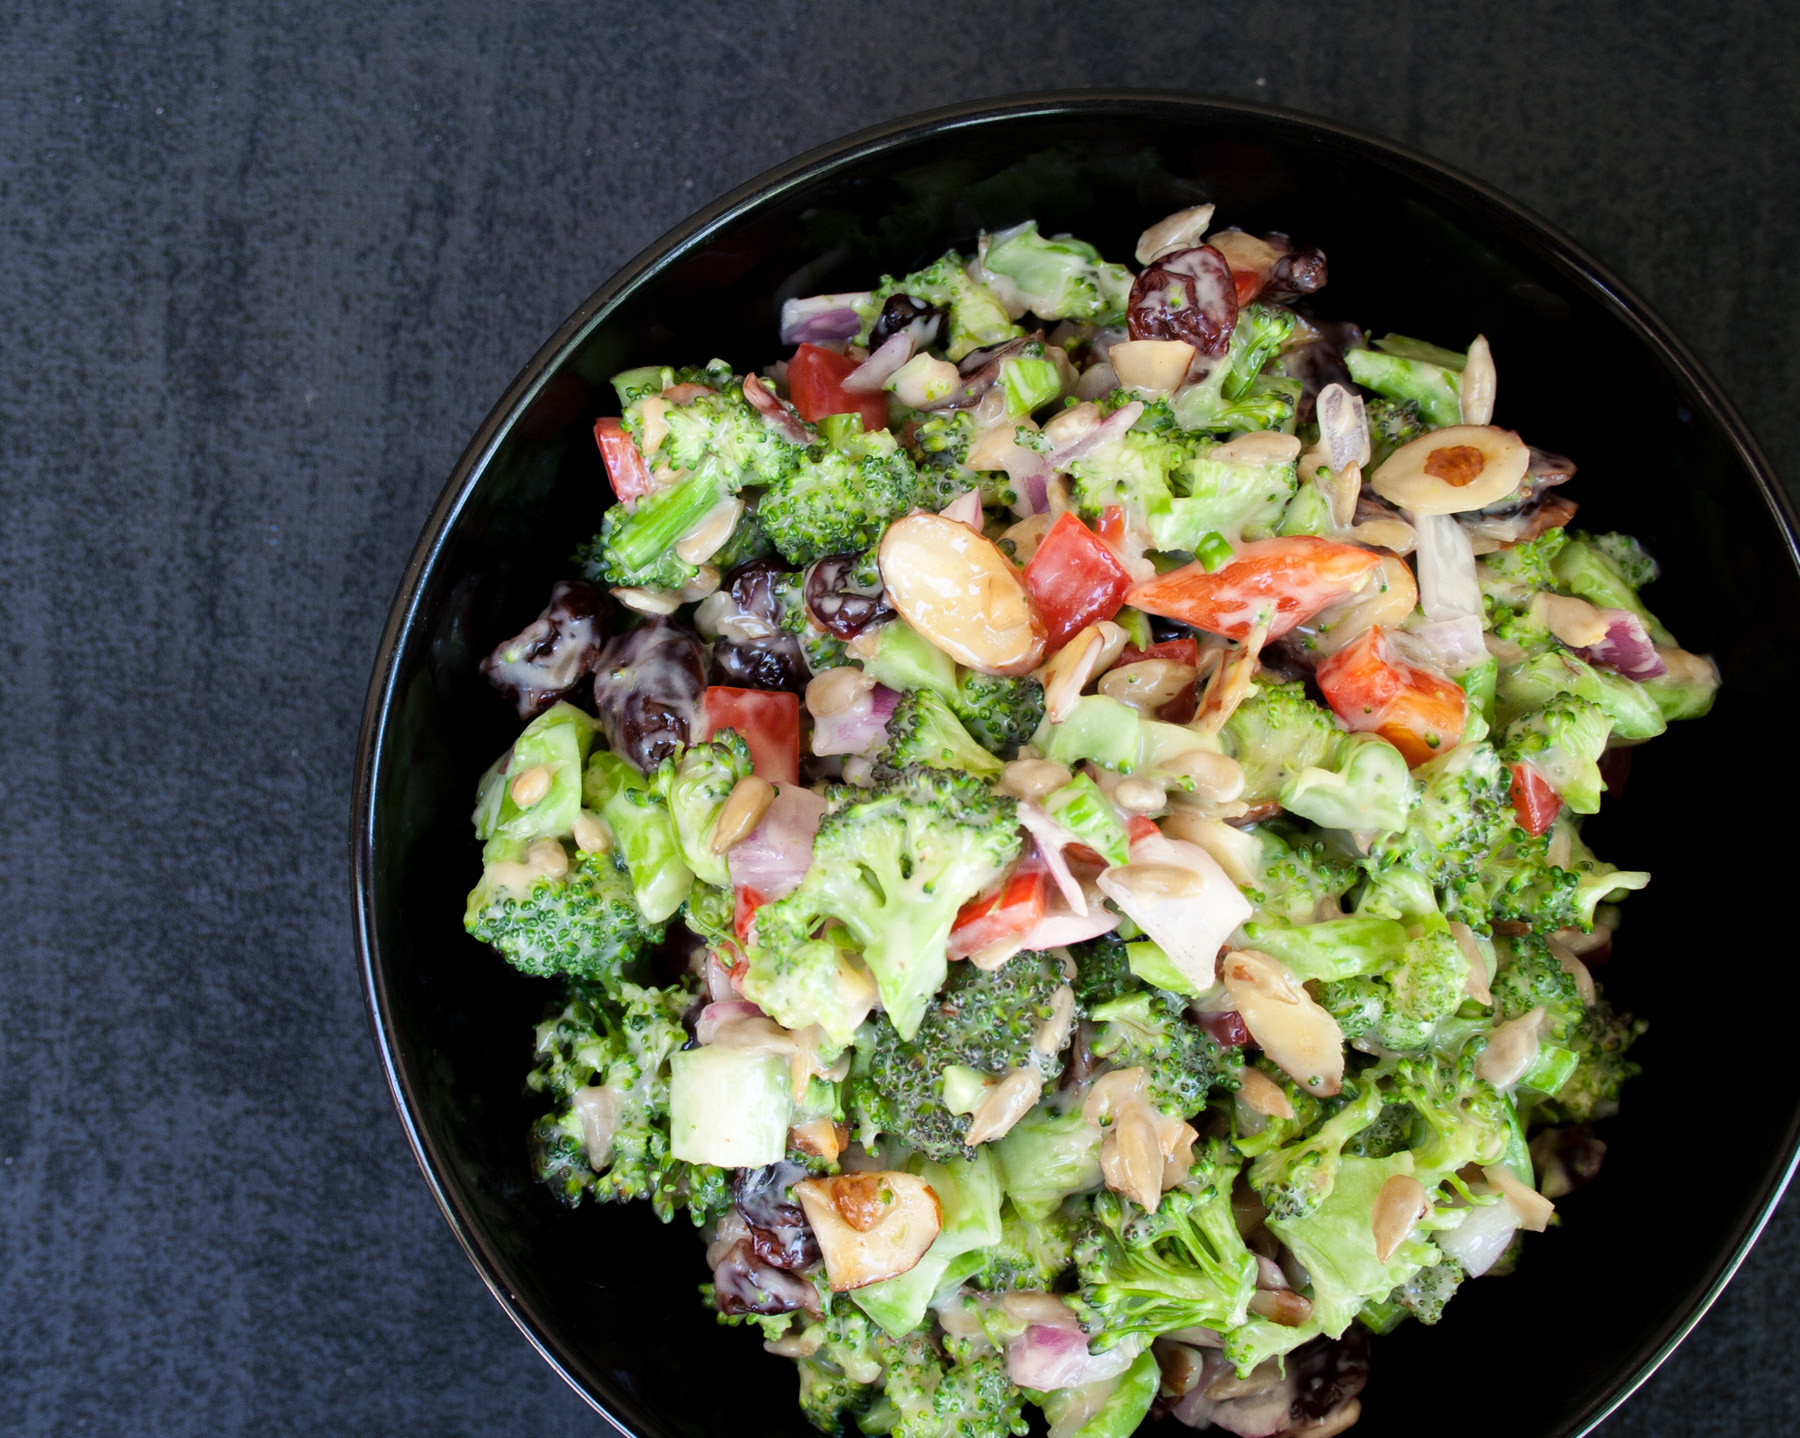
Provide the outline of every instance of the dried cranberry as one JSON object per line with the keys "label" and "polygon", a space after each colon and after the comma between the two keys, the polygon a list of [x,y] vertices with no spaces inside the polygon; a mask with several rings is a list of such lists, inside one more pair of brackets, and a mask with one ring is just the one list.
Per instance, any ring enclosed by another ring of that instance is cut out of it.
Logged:
{"label": "dried cranberry", "polygon": [[862,557],[852,554],[830,556],[816,561],[807,571],[804,586],[805,606],[813,621],[833,636],[846,641],[854,639],[867,628],[894,618],[894,610],[885,603],[885,592],[879,580],[869,583],[857,582],[854,573]]}
{"label": "dried cranberry", "polygon": [[1228,346],[1238,313],[1236,286],[1225,258],[1211,246],[1200,246],[1168,254],[1145,268],[1133,283],[1128,306],[1128,325],[1131,339],[1187,340],[1201,355],[1223,356]]}
{"label": "dried cranberry", "polygon": [[1275,303],[1288,303],[1313,293],[1324,286],[1327,280],[1327,261],[1324,252],[1315,246],[1308,246],[1282,255],[1274,262],[1261,296],[1264,300]]}
{"label": "dried cranberry", "polygon": [[743,1238],[730,1248],[714,1267],[715,1300],[721,1312],[728,1315],[753,1314],[770,1315],[805,1310],[818,1316],[822,1309],[817,1291],[811,1283],[759,1259],[749,1238]]}
{"label": "dried cranberry", "polygon": [[593,586],[579,581],[559,581],[553,588],[548,606],[519,634],[499,645],[480,666],[492,684],[515,703],[520,718],[529,719],[543,712],[596,667],[604,635],[600,619],[600,594]]}
{"label": "dried cranberry", "polygon": [[803,1208],[791,1197],[792,1185],[807,1178],[807,1170],[794,1162],[784,1160],[762,1168],[739,1170],[733,1182],[734,1203],[749,1228],[753,1251],[762,1262],[783,1270],[801,1270],[819,1261],[821,1255],[817,1241],[806,1219]]}
{"label": "dried cranberry", "polygon": [[1241,1048],[1250,1042],[1250,1034],[1240,1013],[1235,1010],[1197,1015],[1198,1025],[1225,1047]]}
{"label": "dried cranberry", "polygon": [[1369,1374],[1369,1343],[1366,1333],[1353,1325],[1339,1340],[1321,1336],[1295,1350],[1286,1360],[1288,1371],[1295,1381],[1295,1393],[1291,1410],[1291,1426],[1284,1432],[1304,1432],[1306,1426],[1318,1424],[1355,1398],[1365,1389]]}
{"label": "dried cranberry", "polygon": [[780,587],[790,574],[776,561],[764,558],[741,565],[727,576],[722,588],[724,601],[707,601],[721,606],[712,622],[718,625],[711,666],[711,682],[724,686],[803,693],[809,676],[797,640],[781,629]]}
{"label": "dried cranberry", "polygon": [[601,655],[595,681],[596,708],[610,747],[646,773],[689,741],[698,718],[706,686],[702,646],[694,633],[658,618],[612,640]]}
{"label": "dried cranberry", "polygon": [[1318,339],[1297,346],[1284,354],[1282,363],[1285,374],[1302,381],[1302,393],[1296,409],[1298,423],[1307,424],[1314,420],[1317,397],[1322,390],[1336,382],[1355,393],[1355,385],[1344,359],[1345,351],[1366,347],[1366,340],[1359,326],[1345,322],[1324,322],[1317,325]]}
{"label": "dried cranberry", "polygon": [[873,349],[895,334],[912,329],[915,349],[924,349],[936,340],[947,313],[947,307],[925,303],[902,293],[889,298],[871,330],[869,345]]}

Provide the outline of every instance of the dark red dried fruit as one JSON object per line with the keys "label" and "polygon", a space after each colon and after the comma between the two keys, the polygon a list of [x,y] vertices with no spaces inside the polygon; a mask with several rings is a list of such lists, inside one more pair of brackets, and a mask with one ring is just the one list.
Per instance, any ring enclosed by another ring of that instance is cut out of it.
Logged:
{"label": "dark red dried fruit", "polygon": [[1324,286],[1329,275],[1325,253],[1314,245],[1284,254],[1274,262],[1261,295],[1262,300],[1275,303],[1288,303],[1313,293]]}
{"label": "dark red dried fruit", "polygon": [[765,1262],[758,1257],[751,1239],[745,1237],[733,1245],[714,1267],[715,1300],[721,1313],[735,1315],[751,1313],[769,1315],[805,1310],[817,1316],[822,1310],[817,1290],[806,1280]]}
{"label": "dark red dried fruit", "polygon": [[784,1160],[762,1168],[738,1170],[733,1183],[734,1205],[749,1227],[753,1252],[762,1262],[783,1270],[795,1271],[807,1268],[821,1259],[819,1247],[801,1206],[790,1196],[793,1185],[808,1178],[808,1171],[799,1164]]}
{"label": "dark red dried fruit", "polygon": [[869,345],[871,351],[895,334],[913,328],[915,349],[921,350],[935,342],[948,311],[946,306],[933,305],[904,294],[889,297],[871,330]]}
{"label": "dark red dried fruit", "polygon": [[548,606],[519,634],[499,645],[481,664],[482,671],[495,687],[513,701],[520,718],[528,719],[542,713],[596,667],[605,635],[600,620],[601,596],[593,586],[579,581],[560,581],[553,588]]}
{"label": "dark red dried fruit", "polygon": [[735,614],[721,623],[712,656],[711,678],[714,685],[802,693],[809,678],[798,644],[792,635],[782,631],[778,588],[790,574],[776,560],[764,559],[743,564],[728,574],[722,587],[735,607]]}
{"label": "dark red dried fruit", "polygon": [[850,554],[829,556],[815,562],[805,573],[804,596],[807,610],[816,625],[845,642],[854,639],[869,627],[893,619],[895,611],[885,603],[885,590],[878,580],[870,584],[857,582],[854,572],[862,557]]}
{"label": "dark red dried fruit", "polygon": [[1230,1047],[1242,1047],[1250,1043],[1250,1034],[1240,1013],[1235,1010],[1216,1013],[1208,1013],[1196,1016],[1199,1025],[1221,1044]]}
{"label": "dark red dried fruit", "polygon": [[1296,1350],[1286,1359],[1288,1371],[1295,1381],[1296,1390],[1291,1410],[1292,1423],[1287,1432],[1303,1432],[1306,1424],[1317,1424],[1356,1398],[1366,1386],[1369,1374],[1369,1341],[1362,1329],[1352,1326],[1339,1340],[1320,1336]]}
{"label": "dark red dried fruit", "polygon": [[692,632],[658,618],[612,640],[600,656],[594,691],[597,712],[611,748],[646,773],[687,743],[697,721],[706,686],[701,642]]}
{"label": "dark red dried fruit", "polygon": [[1132,286],[1128,306],[1128,326],[1131,339],[1185,340],[1201,355],[1222,356],[1228,347],[1238,311],[1235,283],[1225,258],[1211,246],[1197,246],[1162,257],[1141,272]]}

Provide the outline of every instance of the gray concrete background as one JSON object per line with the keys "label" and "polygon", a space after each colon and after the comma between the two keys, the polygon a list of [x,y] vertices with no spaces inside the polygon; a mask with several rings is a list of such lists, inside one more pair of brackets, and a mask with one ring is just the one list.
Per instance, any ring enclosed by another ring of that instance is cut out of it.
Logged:
{"label": "gray concrete background", "polygon": [[[1800,425],[1793,295],[1800,228],[1800,9],[1772,4],[1194,4],[620,5],[30,5],[0,9],[0,753],[6,804],[0,898],[7,943],[0,1000],[0,1430],[35,1433],[589,1433],[601,1425],[514,1331],[456,1248],[410,1159],[379,1074],[353,965],[345,848],[354,730],[382,618],[414,536],[464,440],[539,342],[619,263],[697,206],[785,157],[863,125],[956,99],[1082,84],[1184,87],[1312,110],[1406,142],[1473,172],[1548,216],[1644,293],[1719,377],[1790,482]],[[1790,1204],[1698,1333],[1604,1431],[1611,1437],[1791,1432],[1800,1427],[1800,1379],[1790,1361],[1800,1289],[1800,1220]],[[1543,1360],[1526,1346],[1489,1374],[1510,1379]],[[1577,383],[1580,357],[1546,357]]]}

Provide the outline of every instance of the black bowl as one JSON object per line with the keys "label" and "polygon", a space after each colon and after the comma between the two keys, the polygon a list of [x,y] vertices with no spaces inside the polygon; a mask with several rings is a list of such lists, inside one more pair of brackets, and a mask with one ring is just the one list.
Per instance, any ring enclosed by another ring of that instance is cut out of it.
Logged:
{"label": "black bowl", "polygon": [[468,820],[476,777],[517,731],[509,708],[479,680],[477,659],[534,615],[610,497],[588,428],[613,403],[607,377],[628,365],[727,357],[741,367],[777,357],[776,312],[785,296],[862,287],[1027,216],[1127,257],[1141,228],[1179,206],[1216,199],[1224,222],[1287,231],[1327,250],[1332,275],[1321,313],[1454,342],[1483,331],[1498,357],[1503,422],[1584,465],[1574,487],[1584,526],[1634,531],[1667,565],[1651,601],[1687,646],[1717,656],[1726,681],[1714,714],[1652,743],[1591,832],[1603,856],[1658,878],[1630,903],[1617,955],[1600,974],[1613,997],[1651,1022],[1600,1180],[1563,1203],[1564,1226],[1531,1241],[1515,1277],[1470,1285],[1438,1328],[1408,1327],[1378,1342],[1361,1434],[1420,1433],[1446,1419],[1465,1434],[1548,1435],[1586,1431],[1643,1379],[1697,1320],[1747,1251],[1787,1180],[1800,1128],[1800,1081],[1780,1000],[1736,991],[1786,946],[1785,915],[1733,906],[1737,882],[1767,883],[1775,814],[1799,808],[1792,765],[1726,774],[1762,751],[1794,695],[1800,609],[1793,516],[1738,418],[1691,357],[1641,304],[1569,242],[1510,202],[1438,164],[1332,125],[1247,106],[1168,95],[1086,93],[967,105],[870,130],[780,167],[699,213],[628,264],[574,314],[505,394],[458,463],[408,566],[383,637],[362,728],[353,844],[360,938],[373,1021],[407,1136],[449,1222],[492,1291],[543,1356],[602,1413],[637,1435],[805,1432],[788,1362],[765,1355],[753,1333],[717,1327],[694,1291],[706,1275],[694,1233],[660,1226],[644,1205],[565,1212],[529,1179],[524,1135],[535,1108],[521,1085],[549,986],[514,972],[460,931],[463,898],[479,869]]}

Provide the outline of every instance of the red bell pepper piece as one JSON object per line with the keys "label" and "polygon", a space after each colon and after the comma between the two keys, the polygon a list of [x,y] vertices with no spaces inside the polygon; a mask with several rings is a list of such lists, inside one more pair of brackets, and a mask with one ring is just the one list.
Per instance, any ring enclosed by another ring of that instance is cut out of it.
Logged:
{"label": "red bell pepper piece", "polygon": [[623,430],[621,420],[615,417],[604,417],[597,420],[594,427],[594,437],[605,465],[609,481],[617,499],[630,504],[655,488],[648,467],[635,442]]}
{"label": "red bell pepper piece", "polygon": [[1045,916],[1048,896],[1048,871],[1042,861],[1034,856],[1021,861],[998,887],[962,906],[949,937],[948,956],[952,959],[963,959],[995,944],[1029,931]]}
{"label": "red bell pepper piece", "polygon": [[1380,626],[1373,626],[1362,636],[1320,664],[1315,674],[1320,690],[1334,712],[1352,731],[1373,732],[1397,747],[1413,768],[1448,750],[1460,741],[1465,722],[1467,696],[1459,686],[1432,672],[1394,659]]}
{"label": "red bell pepper piece", "polygon": [[1139,583],[1130,590],[1129,602],[1141,610],[1237,640],[1245,640],[1259,623],[1267,625],[1267,638],[1275,638],[1359,589],[1370,571],[1381,564],[1381,557],[1368,549],[1309,536],[1294,536],[1255,541],[1239,546],[1232,561],[1209,573],[1199,561]]}
{"label": "red bell pepper piece", "polygon": [[701,738],[710,738],[723,729],[733,729],[743,737],[749,749],[755,774],[773,784],[798,784],[799,700],[793,693],[715,686],[706,691]]}
{"label": "red bell pepper piece", "polygon": [[740,944],[749,943],[751,926],[756,911],[769,901],[761,892],[747,886],[738,886],[735,892],[734,931]]}
{"label": "red bell pepper piece", "polygon": [[887,397],[884,393],[854,394],[842,389],[842,380],[859,367],[859,361],[812,344],[801,344],[789,364],[787,381],[790,397],[803,420],[814,423],[832,414],[859,414],[865,431],[886,429],[888,421]]}
{"label": "red bell pepper piece", "polygon": [[1562,805],[1561,799],[1543,777],[1528,763],[1520,761],[1510,765],[1511,778],[1510,797],[1519,826],[1533,836],[1542,835],[1550,827]]}
{"label": "red bell pepper piece", "polygon": [[1047,631],[1046,654],[1054,653],[1078,631],[1099,620],[1111,619],[1123,605],[1132,581],[1112,552],[1072,511],[1066,511],[1052,526],[1024,571],[1023,582],[1040,609]]}

